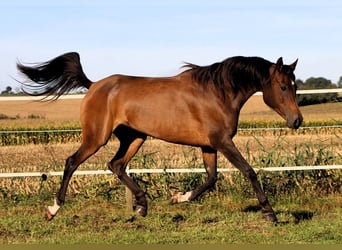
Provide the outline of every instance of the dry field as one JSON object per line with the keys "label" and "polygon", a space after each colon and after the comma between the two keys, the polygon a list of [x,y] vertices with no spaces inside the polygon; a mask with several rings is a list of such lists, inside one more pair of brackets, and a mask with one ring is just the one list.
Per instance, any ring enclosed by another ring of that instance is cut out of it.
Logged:
{"label": "dry field", "polygon": [[[58,126],[66,123],[75,124],[79,124],[79,111],[80,107],[81,99],[75,100],[58,100],[53,102],[25,101],[0,101],[0,114],[5,115],[13,119],[6,119],[0,120],[0,126],[9,127],[21,127],[23,123],[28,127],[51,126]],[[37,119],[32,119],[33,116]]]}
{"label": "dry field", "polygon": [[[1,160],[1,164],[0,169],[9,172],[37,171],[41,172],[50,171],[59,171],[63,170],[65,159],[76,151],[81,143],[75,142],[76,143],[56,144],[45,144],[14,146],[2,146],[0,154]],[[342,138],[332,134],[326,135],[299,135],[277,136],[264,136],[260,135],[250,136],[235,136],[234,141],[239,149],[245,157],[252,159],[262,152],[271,152],[273,148],[284,146],[284,154],[289,154],[294,153],[294,148],[299,145],[310,145],[317,148],[319,144],[323,148],[332,150],[335,155],[342,155]],[[200,149],[187,146],[173,144],[158,140],[150,139],[145,142],[135,158],[148,158],[153,160],[153,166],[161,168],[187,168],[191,160],[191,165],[201,165],[202,162]],[[93,156],[84,163],[80,169],[106,169],[106,163],[110,161],[118,149],[119,144],[117,140],[111,140],[108,144],[103,147]],[[221,155],[219,155],[219,167],[223,168],[232,165]],[[134,167],[143,167],[143,164],[138,164]]]}

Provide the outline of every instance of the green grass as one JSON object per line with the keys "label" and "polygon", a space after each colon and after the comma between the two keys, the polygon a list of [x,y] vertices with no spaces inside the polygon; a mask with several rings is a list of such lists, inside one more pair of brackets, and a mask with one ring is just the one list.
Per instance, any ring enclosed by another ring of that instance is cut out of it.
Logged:
{"label": "green grass", "polygon": [[0,210],[0,243],[59,243],[64,244],[89,243],[142,244],[142,243],[167,244],[188,243],[192,244],[215,243],[236,243],[269,244],[288,243],[305,244],[309,243],[318,244],[332,244],[342,243],[342,196],[334,195],[326,197],[300,197],[290,200],[284,197],[272,200],[280,222],[275,225],[263,220],[259,211],[253,213],[252,209],[256,203],[254,199],[245,199],[223,195],[217,196],[214,191],[204,199],[191,203],[180,204],[171,206],[166,200],[159,200],[149,201],[150,208],[148,216],[144,218],[127,213],[123,204],[101,197],[91,199],[78,196],[69,197],[68,201],[52,222],[46,222],[43,217],[43,207],[51,202],[50,198],[32,198],[20,201],[7,200],[1,203]]}
{"label": "green grass", "polygon": [[[140,243],[190,243],[194,244],[211,243],[241,243],[276,244],[280,243],[315,244],[342,244],[342,179],[340,170],[317,170],[295,172],[285,171],[273,173],[260,172],[258,177],[277,214],[280,222],[276,225],[263,220],[257,208],[257,202],[249,184],[240,173],[220,174],[216,187],[196,202],[169,206],[170,191],[186,191],[194,188],[204,181],[205,174],[188,174],[134,175],[135,179],[148,194],[149,214],[145,219],[125,211],[124,188],[114,176],[95,176],[73,177],[70,183],[65,205],[53,221],[47,223],[44,219],[44,207],[52,204],[53,196],[59,185],[60,177],[50,177],[44,182],[36,178],[22,178],[2,179],[0,183],[0,243],[121,243],[125,244]],[[328,134],[312,133],[307,134],[268,136],[263,135],[239,136],[235,140],[239,149],[253,167],[342,164],[341,136],[338,130]],[[74,152],[79,145],[54,143],[2,147],[1,171],[12,172],[62,170],[67,156]],[[137,155],[132,159],[131,168],[152,168],[203,167],[200,151],[190,147],[177,147],[154,140],[148,140]],[[117,142],[112,141],[88,161],[94,165],[81,166],[80,170],[89,168],[102,169],[117,149]],[[231,167],[225,158],[219,155],[219,167]]]}

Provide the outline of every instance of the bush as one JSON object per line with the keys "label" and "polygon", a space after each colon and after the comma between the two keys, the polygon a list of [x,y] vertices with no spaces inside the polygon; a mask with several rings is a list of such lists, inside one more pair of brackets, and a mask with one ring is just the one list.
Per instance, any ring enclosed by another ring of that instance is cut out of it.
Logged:
{"label": "bush", "polygon": [[337,102],[339,101],[337,93],[327,93],[323,94],[309,94],[297,95],[296,99],[299,106],[311,105],[316,104],[326,103],[333,102]]}

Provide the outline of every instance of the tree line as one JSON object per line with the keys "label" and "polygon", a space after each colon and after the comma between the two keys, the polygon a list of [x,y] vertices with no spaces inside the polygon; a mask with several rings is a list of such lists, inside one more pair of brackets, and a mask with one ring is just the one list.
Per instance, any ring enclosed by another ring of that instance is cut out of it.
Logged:
{"label": "tree line", "polygon": [[[342,101],[342,96],[341,96],[337,93],[325,93],[323,94],[313,94],[297,95],[296,98],[299,106],[302,106],[316,104],[332,102],[338,102]],[[325,78],[321,77],[315,78],[314,77],[308,78],[304,83],[301,79],[296,80],[296,82],[298,89],[303,89],[301,90],[310,89],[323,89],[338,88],[342,88],[342,76],[341,76],[337,84],[332,83],[331,81]]]}

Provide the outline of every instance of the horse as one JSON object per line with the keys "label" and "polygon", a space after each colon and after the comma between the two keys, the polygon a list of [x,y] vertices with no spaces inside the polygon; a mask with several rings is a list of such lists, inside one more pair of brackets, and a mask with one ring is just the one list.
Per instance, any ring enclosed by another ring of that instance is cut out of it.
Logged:
{"label": "horse", "polygon": [[51,221],[65,202],[66,191],[71,177],[79,165],[104,146],[113,133],[120,142],[118,150],[107,166],[135,196],[136,212],[144,218],[147,214],[148,206],[145,193],[134,180],[127,175],[125,169],[130,160],[137,152],[148,136],[172,143],[200,147],[207,176],[205,182],[193,190],[185,193],[175,193],[170,200],[172,204],[193,201],[206,191],[214,186],[217,180],[217,153],[221,152],[250,182],[259,202],[264,219],[274,222],[278,221],[276,215],[259,183],[255,172],[236,147],[232,139],[236,135],[240,110],[246,101],[257,91],[262,91],[264,102],[286,120],[287,127],[298,130],[302,122],[303,118],[295,99],[296,87],[294,71],[298,60],[289,65],[285,65],[281,56],[275,64],[260,57],[251,57],[235,56],[207,66],[185,63],[183,72],[170,77],[143,77],[115,74],[95,82],[88,79],[82,68],[79,53],[69,52],[43,63],[38,63],[28,66],[17,62],[17,68],[27,80],[21,82],[23,91],[29,95],[50,97],[53,101],[66,93],[82,87],[88,89],[81,103],[80,116],[82,131],[82,142],[77,151],[67,158],[60,188],[55,197],[53,205],[46,207],[46,219]]}

